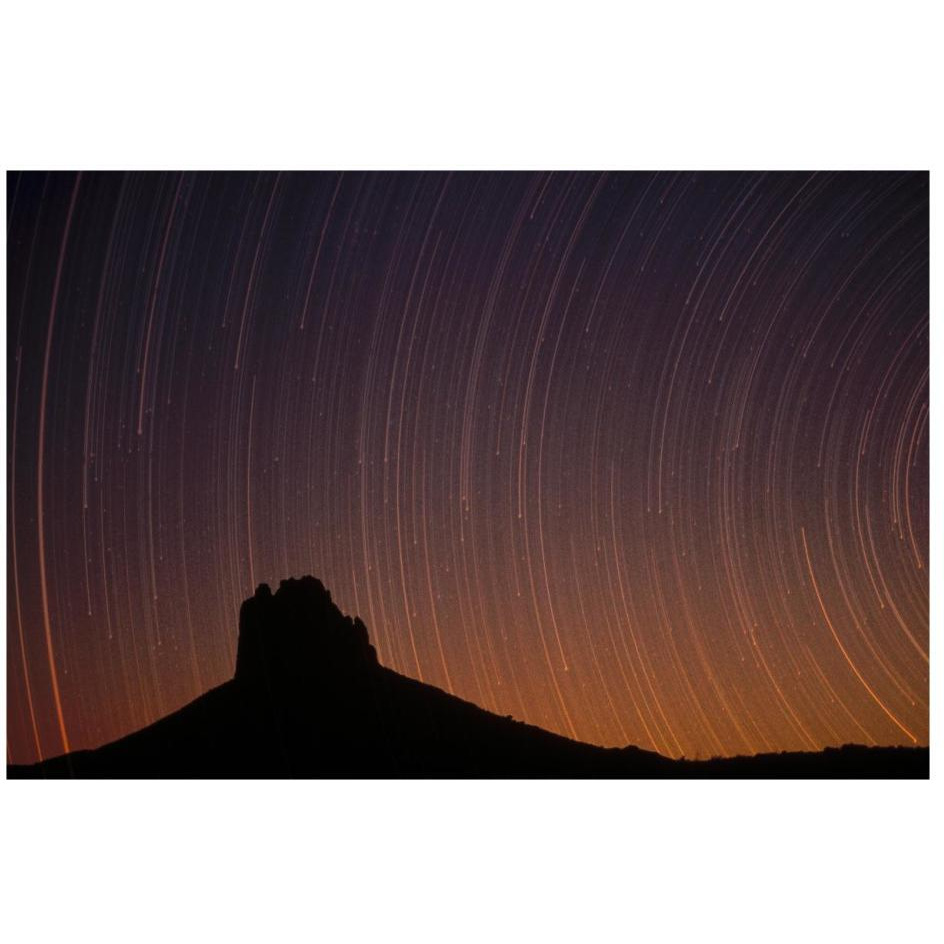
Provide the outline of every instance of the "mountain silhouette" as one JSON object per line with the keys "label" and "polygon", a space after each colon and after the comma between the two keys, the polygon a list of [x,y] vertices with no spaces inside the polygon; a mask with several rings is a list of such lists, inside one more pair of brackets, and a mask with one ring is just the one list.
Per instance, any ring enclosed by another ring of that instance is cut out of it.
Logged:
{"label": "mountain silhouette", "polygon": [[32,765],[8,766],[8,777],[83,778],[427,777],[814,778],[928,778],[928,748],[843,746],[818,752],[769,754],[702,761],[676,760],[634,747],[606,748],[582,743],[489,711],[380,665],[363,621],[343,615],[322,583],[311,576],[283,581],[275,594],[264,584],[241,607],[235,677],[152,725],[95,750],[77,751]]}

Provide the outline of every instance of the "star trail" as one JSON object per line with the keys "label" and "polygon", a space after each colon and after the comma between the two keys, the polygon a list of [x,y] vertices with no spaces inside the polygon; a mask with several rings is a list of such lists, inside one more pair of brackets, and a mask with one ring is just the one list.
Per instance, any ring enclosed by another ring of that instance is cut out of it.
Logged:
{"label": "star trail", "polygon": [[345,612],[363,617],[382,663],[483,706],[585,741],[698,757],[857,744],[928,744],[929,354],[928,174],[921,172],[642,172],[36,173],[8,174],[7,456],[8,576],[8,761],[23,763],[112,740],[157,719],[233,675],[238,607],[259,582],[315,574]]}

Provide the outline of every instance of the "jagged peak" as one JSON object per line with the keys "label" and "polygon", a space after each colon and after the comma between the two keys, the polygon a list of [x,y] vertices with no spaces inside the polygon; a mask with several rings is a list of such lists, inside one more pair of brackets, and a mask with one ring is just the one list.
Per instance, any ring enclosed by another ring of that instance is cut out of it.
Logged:
{"label": "jagged peak", "polygon": [[357,617],[347,617],[333,602],[330,594],[321,581],[310,575],[282,580],[274,595],[267,583],[260,584],[253,596],[243,602],[241,607],[235,677],[239,680],[275,680],[279,678],[313,676],[330,673],[336,676],[365,671],[377,665],[376,651],[370,643],[366,625]]}

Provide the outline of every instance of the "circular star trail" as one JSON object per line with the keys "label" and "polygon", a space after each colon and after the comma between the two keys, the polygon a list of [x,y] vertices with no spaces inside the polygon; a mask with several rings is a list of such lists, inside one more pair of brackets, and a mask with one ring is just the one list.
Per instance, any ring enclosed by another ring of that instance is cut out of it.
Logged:
{"label": "circular star trail", "polygon": [[161,717],[233,674],[238,606],[257,584],[310,573],[322,578],[343,610],[363,617],[384,664],[494,710],[599,745],[631,745],[689,757],[859,744],[928,743],[928,176],[923,173],[632,173],[27,173],[8,177],[8,759],[20,763],[113,739]]}

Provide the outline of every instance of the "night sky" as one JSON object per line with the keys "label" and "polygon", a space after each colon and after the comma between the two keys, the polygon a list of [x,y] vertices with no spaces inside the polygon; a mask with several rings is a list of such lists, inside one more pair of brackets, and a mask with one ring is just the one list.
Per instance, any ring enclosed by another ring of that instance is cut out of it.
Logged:
{"label": "night sky", "polygon": [[840,744],[928,744],[928,175],[924,173],[69,173],[8,175],[7,346],[8,760],[19,763],[104,743],[153,721],[233,675],[239,603],[259,584],[310,573],[322,579],[343,611],[363,617],[382,663],[491,709],[583,740],[696,757]]}

